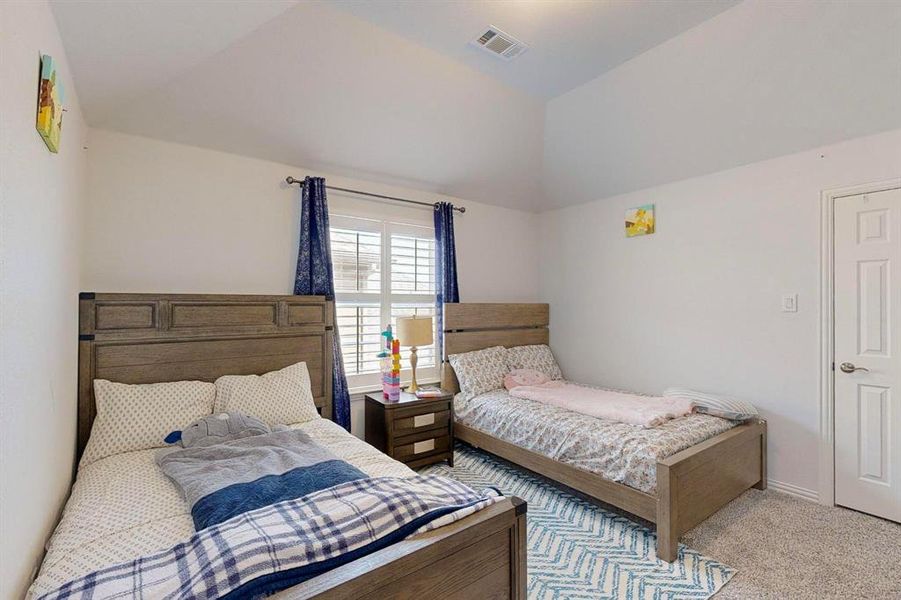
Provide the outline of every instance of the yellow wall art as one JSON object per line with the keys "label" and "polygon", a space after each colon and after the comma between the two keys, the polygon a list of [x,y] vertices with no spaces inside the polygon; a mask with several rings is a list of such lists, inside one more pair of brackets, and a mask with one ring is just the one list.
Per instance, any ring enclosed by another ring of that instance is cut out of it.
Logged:
{"label": "yellow wall art", "polygon": [[655,231],[655,211],[653,203],[626,210],[625,229],[627,237],[632,237],[653,234]]}
{"label": "yellow wall art", "polygon": [[38,98],[38,108],[36,128],[51,152],[58,153],[60,140],[64,97],[64,89],[58,74],[55,61],[48,55],[42,55],[40,63],[40,80]]}

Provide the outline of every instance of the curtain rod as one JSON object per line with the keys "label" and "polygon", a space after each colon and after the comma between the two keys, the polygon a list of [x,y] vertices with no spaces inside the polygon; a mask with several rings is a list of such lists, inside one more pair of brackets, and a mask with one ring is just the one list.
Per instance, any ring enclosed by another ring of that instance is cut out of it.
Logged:
{"label": "curtain rod", "polygon": [[[438,203],[430,203],[421,201],[413,200],[378,194],[334,186],[326,185],[327,189],[335,190],[371,197],[382,199],[426,206],[437,207]],[[292,176],[288,176],[285,180],[288,185],[298,184],[302,187],[305,181],[301,179],[297,179]],[[453,210],[458,211],[461,213],[466,213],[466,207],[461,207],[453,206]]]}

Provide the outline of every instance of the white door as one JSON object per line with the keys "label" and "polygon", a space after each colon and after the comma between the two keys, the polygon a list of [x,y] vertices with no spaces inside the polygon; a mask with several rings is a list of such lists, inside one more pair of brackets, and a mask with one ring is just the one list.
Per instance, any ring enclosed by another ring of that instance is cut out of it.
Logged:
{"label": "white door", "polygon": [[834,371],[835,461],[835,500],[837,504],[896,521],[901,521],[901,326],[901,188],[834,199],[834,317],[835,339]]}

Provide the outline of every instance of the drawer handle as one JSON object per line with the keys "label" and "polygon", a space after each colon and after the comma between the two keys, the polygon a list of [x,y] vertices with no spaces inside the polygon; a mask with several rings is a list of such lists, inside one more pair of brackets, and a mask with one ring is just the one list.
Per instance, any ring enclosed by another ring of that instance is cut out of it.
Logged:
{"label": "drawer handle", "polygon": [[424,426],[431,425],[435,423],[436,417],[435,412],[426,414],[414,416],[413,421],[413,426],[416,428]]}
{"label": "drawer handle", "polygon": [[435,439],[423,440],[425,441],[415,442],[413,445],[413,453],[417,454],[434,450],[435,446]]}

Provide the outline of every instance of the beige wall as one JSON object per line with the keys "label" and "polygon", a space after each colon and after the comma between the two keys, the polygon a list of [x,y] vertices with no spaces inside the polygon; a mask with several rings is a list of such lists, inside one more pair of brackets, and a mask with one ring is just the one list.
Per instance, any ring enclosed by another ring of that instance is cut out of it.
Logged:
{"label": "beige wall", "polygon": [[[820,224],[820,193],[824,190],[901,176],[901,134],[898,130],[598,201],[542,214],[542,298],[551,303],[552,342],[567,378],[655,394],[675,384],[754,401],[769,421],[769,474],[772,479],[815,495],[818,488],[818,423]],[[624,236],[625,209],[651,203],[656,205],[657,233],[631,240]],[[780,312],[781,295],[798,293],[800,309],[795,313]]]}
{"label": "beige wall", "polygon": [[[80,223],[85,188],[86,154],[82,149],[86,132],[69,69],[52,13],[45,2],[0,2],[0,200],[0,387],[0,598],[22,597],[68,491],[74,458],[77,340],[77,295],[79,283]],[[60,154],[50,154],[34,127],[40,53],[49,54],[57,61],[66,93]]]}

